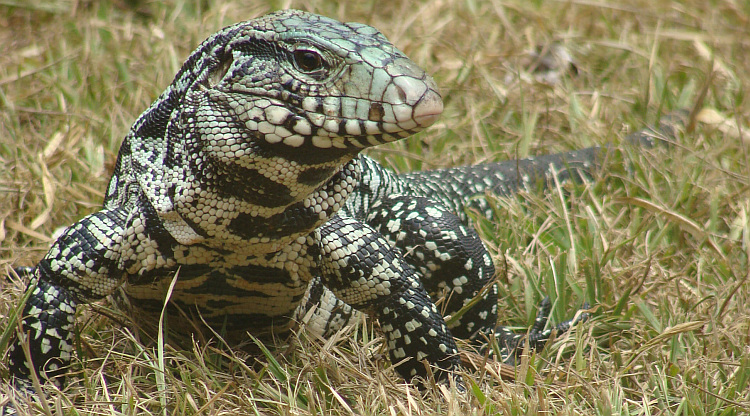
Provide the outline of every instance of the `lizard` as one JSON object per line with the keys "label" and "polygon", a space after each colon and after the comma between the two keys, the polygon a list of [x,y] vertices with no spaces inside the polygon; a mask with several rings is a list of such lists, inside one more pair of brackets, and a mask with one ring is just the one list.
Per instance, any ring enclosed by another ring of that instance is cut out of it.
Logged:
{"label": "lizard", "polygon": [[[134,123],[122,143],[102,208],[67,228],[34,268],[18,268],[30,274],[29,298],[23,307],[21,328],[7,352],[12,382],[19,390],[31,391],[31,373],[62,386],[72,357],[76,307],[103,298],[122,286],[134,307],[151,314],[162,310],[170,285],[175,284],[168,304],[229,333],[282,334],[304,321],[306,329],[325,337],[355,321],[361,312],[378,319],[394,369],[408,381],[428,377],[427,363],[437,378],[446,379],[461,366],[454,336],[480,343],[494,336],[501,348],[502,360],[513,360],[524,343],[541,350],[553,332],[562,333],[587,317],[586,312],[546,330],[549,302],[545,300],[529,333],[516,333],[498,324],[498,291],[492,258],[466,215],[471,210],[493,217],[486,193],[508,196],[556,176],[580,180],[596,168],[606,147],[596,147],[515,161],[397,174],[361,153],[362,149],[402,139],[433,125],[443,111],[443,102],[434,80],[374,28],[363,24],[342,22],[306,12],[285,10],[226,27],[205,40],[189,56],[170,85]],[[449,326],[432,299],[446,293],[445,311],[450,314],[476,303]],[[180,315],[172,313],[170,323],[180,323]],[[22,349],[28,342],[31,362]]]}

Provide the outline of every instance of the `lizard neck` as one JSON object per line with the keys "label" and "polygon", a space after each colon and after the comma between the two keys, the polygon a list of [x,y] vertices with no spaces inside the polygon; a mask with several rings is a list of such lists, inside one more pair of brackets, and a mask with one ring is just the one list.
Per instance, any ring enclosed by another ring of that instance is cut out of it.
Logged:
{"label": "lizard neck", "polygon": [[346,155],[337,160],[311,165],[307,165],[280,158],[253,157],[245,159],[235,159],[230,163],[209,158],[202,158],[202,165],[190,170],[194,180],[176,183],[169,192],[174,210],[163,217],[166,229],[182,244],[200,244],[258,255],[277,251],[291,241],[307,234],[333,216],[343,205],[360,180],[360,168],[358,160]]}

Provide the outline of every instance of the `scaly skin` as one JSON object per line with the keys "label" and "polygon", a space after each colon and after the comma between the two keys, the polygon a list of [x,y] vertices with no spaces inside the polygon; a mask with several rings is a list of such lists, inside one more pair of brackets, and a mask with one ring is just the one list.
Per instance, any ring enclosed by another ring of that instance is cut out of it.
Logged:
{"label": "scaly skin", "polygon": [[[14,386],[29,391],[31,373],[61,384],[73,350],[74,316],[77,305],[101,299],[123,284],[133,306],[151,314],[161,310],[169,284],[178,277],[169,303],[231,334],[285,332],[302,320],[308,329],[326,336],[350,322],[360,310],[380,320],[395,369],[405,378],[426,377],[425,362],[442,379],[459,366],[454,335],[479,341],[494,333],[497,319],[497,288],[491,284],[495,270],[486,248],[466,220],[466,207],[486,208],[486,202],[471,198],[491,190],[505,195],[548,176],[551,168],[576,177],[596,165],[599,148],[522,162],[520,175],[517,164],[495,164],[397,176],[358,152],[364,148],[404,138],[432,124],[442,112],[442,101],[432,78],[369,26],[288,10],[230,26],[209,37],[192,53],[165,92],[136,121],[123,142],[102,209],[69,226],[31,273],[30,285],[36,288],[24,308],[21,337],[13,341],[9,354]],[[455,312],[477,295],[480,302],[449,329],[429,294],[448,293],[447,313]],[[543,346],[552,329],[543,330],[548,310],[543,310],[530,336],[532,346]],[[509,358],[522,338],[500,327],[497,334]],[[192,328],[170,307],[169,326]],[[33,365],[28,362],[20,345],[29,343]],[[563,322],[556,329],[566,331],[572,322]]]}

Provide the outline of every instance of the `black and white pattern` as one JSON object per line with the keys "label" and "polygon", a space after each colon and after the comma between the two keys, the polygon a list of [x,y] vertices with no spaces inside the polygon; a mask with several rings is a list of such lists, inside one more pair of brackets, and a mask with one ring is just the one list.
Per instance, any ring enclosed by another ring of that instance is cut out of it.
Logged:
{"label": "black and white pattern", "polygon": [[[490,255],[467,219],[467,208],[492,215],[484,196],[488,192],[504,195],[545,184],[555,172],[561,179],[585,177],[595,168],[603,150],[596,148],[526,160],[397,175],[359,153],[364,148],[404,138],[432,124],[442,112],[442,100],[432,79],[374,29],[365,25],[343,22],[289,9],[228,27],[208,38],[191,54],[169,88],[135,121],[120,150],[103,208],[69,227],[31,273],[32,294],[24,309],[22,332],[28,335],[15,340],[8,355],[14,385],[28,391],[31,372],[61,384],[73,349],[75,306],[105,297],[123,285],[132,305],[145,313],[161,311],[169,285],[180,270],[169,303],[229,333],[283,333],[300,323],[325,337],[353,321],[361,311],[379,319],[395,369],[406,379],[426,376],[425,363],[434,367],[434,373],[442,379],[460,365],[454,335],[480,343],[494,334],[509,361],[525,336],[496,326],[498,291],[493,281],[495,271]],[[531,346],[542,348],[554,328],[564,333],[574,322],[567,321],[545,330],[549,304],[545,302],[528,338]],[[454,313],[478,296],[476,305],[448,328],[433,300],[445,295],[445,314]],[[34,366],[28,364],[20,346],[29,342]],[[176,326],[183,315],[172,314],[169,325]]]}

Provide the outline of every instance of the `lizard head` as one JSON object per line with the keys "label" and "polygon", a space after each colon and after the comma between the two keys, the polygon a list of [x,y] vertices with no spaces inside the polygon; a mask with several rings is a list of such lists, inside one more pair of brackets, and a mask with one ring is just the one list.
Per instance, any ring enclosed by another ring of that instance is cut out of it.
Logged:
{"label": "lizard head", "polygon": [[359,23],[343,23],[321,16],[294,10],[284,10],[227,28],[207,40],[196,60],[202,60],[203,69],[197,72],[183,99],[183,120],[192,120],[193,126],[211,147],[220,151],[222,147],[243,148],[245,152],[263,156],[274,155],[305,163],[317,163],[351,157],[364,148],[407,137],[434,123],[444,106],[433,79],[395,47],[376,29]]}

